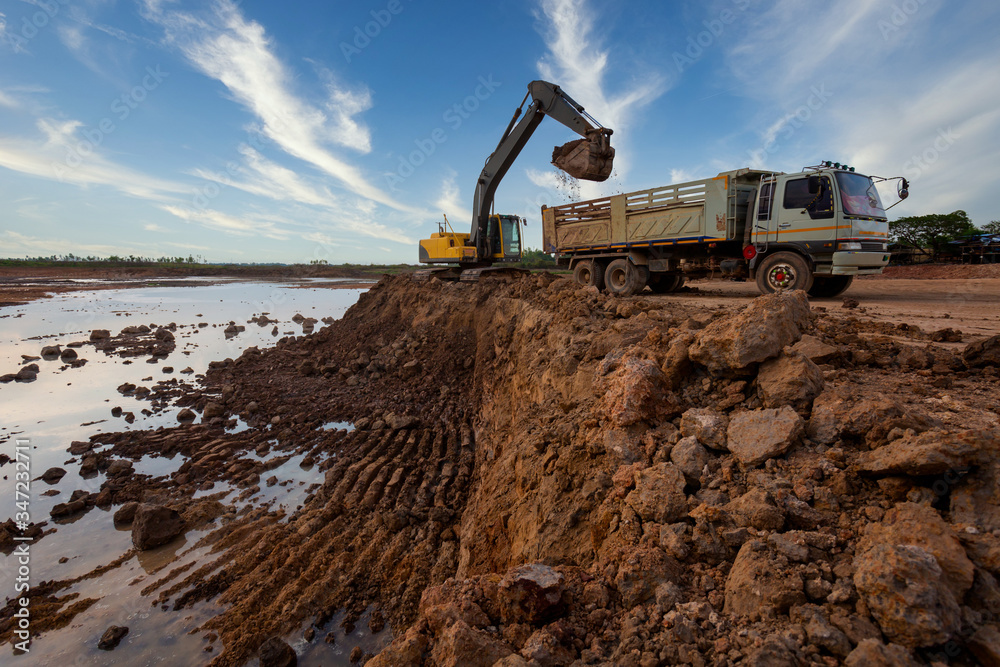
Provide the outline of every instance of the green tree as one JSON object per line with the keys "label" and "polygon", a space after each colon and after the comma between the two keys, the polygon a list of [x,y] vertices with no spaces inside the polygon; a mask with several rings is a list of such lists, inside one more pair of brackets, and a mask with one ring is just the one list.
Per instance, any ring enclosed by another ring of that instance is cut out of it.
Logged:
{"label": "green tree", "polygon": [[539,249],[527,248],[523,250],[522,259],[519,263],[519,267],[530,269],[552,270],[556,268],[555,260],[551,255],[546,253]]}
{"label": "green tree", "polygon": [[917,247],[930,249],[935,259],[950,241],[962,236],[976,233],[976,229],[965,211],[959,210],[948,214],[934,214],[904,217],[889,223],[890,233],[897,242]]}
{"label": "green tree", "polygon": [[1000,220],[994,220],[987,224],[982,227],[981,232],[988,234],[1000,234]]}

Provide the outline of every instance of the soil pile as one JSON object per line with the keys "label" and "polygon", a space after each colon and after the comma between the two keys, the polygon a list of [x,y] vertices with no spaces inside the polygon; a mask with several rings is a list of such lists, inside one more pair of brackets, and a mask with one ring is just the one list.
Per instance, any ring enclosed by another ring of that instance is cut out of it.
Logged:
{"label": "soil pile", "polygon": [[[176,510],[185,527],[212,527],[197,546],[211,545],[212,557],[196,567],[167,568],[143,591],[155,604],[181,609],[212,598],[224,609],[201,629],[219,646],[212,665],[243,665],[273,636],[318,640],[339,610],[352,625],[368,610],[374,629],[388,621],[397,639],[368,664],[870,665],[989,662],[1000,657],[1000,525],[996,403],[999,339],[962,344],[960,331],[927,332],[812,308],[802,292],[759,297],[744,308],[697,309],[671,297],[613,298],[547,274],[468,285],[387,277],[340,320],[310,336],[283,339],[271,350],[248,349],[240,358],[213,363],[204,386],[179,398],[202,414],[202,422],[167,430],[94,436],[92,450],[75,443],[96,470],[150,453],[184,455],[185,463],[169,477],[148,479],[123,465],[82,508],[140,503]],[[317,474],[297,509],[219,503],[232,486],[243,500],[284,481],[271,471],[293,460]],[[44,607],[67,624],[72,597],[58,597],[73,582],[53,582],[44,589]],[[228,433],[238,415],[249,428]]]}

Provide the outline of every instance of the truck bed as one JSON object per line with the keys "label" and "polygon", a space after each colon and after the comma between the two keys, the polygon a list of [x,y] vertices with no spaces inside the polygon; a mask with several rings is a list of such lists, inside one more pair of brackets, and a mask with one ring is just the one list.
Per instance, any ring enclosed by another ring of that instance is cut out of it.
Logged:
{"label": "truck bed", "polygon": [[567,253],[593,251],[617,251],[636,246],[658,246],[711,242],[742,239],[746,215],[746,203],[762,173],[745,169],[720,174],[716,177],[655,188],[543,209],[543,246],[546,252]]}

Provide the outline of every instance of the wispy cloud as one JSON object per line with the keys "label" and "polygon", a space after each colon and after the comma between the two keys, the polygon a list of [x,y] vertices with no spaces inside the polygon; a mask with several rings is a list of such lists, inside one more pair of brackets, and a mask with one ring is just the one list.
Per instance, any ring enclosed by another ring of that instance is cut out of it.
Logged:
{"label": "wispy cloud", "polygon": [[[668,83],[661,74],[654,72],[634,72],[628,77],[620,76],[620,71],[612,71],[610,54],[594,29],[601,17],[589,6],[588,0],[541,0],[540,10],[544,16],[542,32],[550,49],[536,65],[542,78],[557,83],[600,122],[615,131],[613,143],[619,148],[630,140],[630,123],[636,115],[668,89]],[[627,151],[619,150],[616,159],[616,170],[621,178],[627,173]],[[590,183],[581,183],[585,191],[596,193],[601,187]],[[625,83],[609,88],[608,80],[613,76]]]}
{"label": "wispy cloud", "polygon": [[462,204],[459,187],[456,182],[457,172],[451,170],[442,182],[440,198],[434,203],[434,207],[448,216],[453,226],[457,226],[459,230],[464,230],[468,221],[472,219],[472,212]]}
{"label": "wispy cloud", "polygon": [[84,137],[78,133],[83,123],[73,120],[40,119],[36,124],[44,139],[26,139],[18,137],[0,137],[0,166],[22,173],[79,186],[107,186],[134,197],[158,201],[165,201],[180,193],[189,191],[188,187],[178,183],[148,175],[107,159]]}
{"label": "wispy cloud", "polygon": [[221,82],[235,99],[259,120],[261,133],[288,154],[306,162],[342,183],[348,190],[362,197],[398,210],[413,211],[369,182],[360,169],[334,153],[332,146],[339,146],[363,153],[370,150],[369,130],[355,117],[371,106],[370,94],[366,89],[343,86],[327,75],[325,111],[300,96],[288,84],[295,79],[275,54],[272,43],[262,25],[244,17],[238,6],[230,0],[218,0],[207,15],[196,15],[173,10],[158,0],[145,0],[145,16],[165,29],[168,42],[176,46],[188,61],[203,73]]}
{"label": "wispy cloud", "polygon": [[767,168],[789,170],[824,159],[847,161],[861,171],[888,176],[903,175],[915,181],[910,198],[891,212],[898,215],[972,207],[980,193],[990,191],[994,148],[1000,140],[1000,73],[995,66],[1000,50],[992,41],[988,49],[974,39],[953,40],[946,57],[924,45],[944,43],[956,35],[975,35],[996,7],[980,6],[981,11],[955,11],[951,4],[930,0],[898,20],[896,3],[854,0],[814,7],[805,18],[794,0],[780,0],[767,11],[755,15],[744,36],[728,48],[727,63],[734,76],[748,84],[738,89],[759,104],[757,112],[749,114],[748,127],[762,127],[761,144],[787,130],[789,112],[808,97],[813,86],[824,84],[831,96],[796,132],[794,139],[767,157]]}
{"label": "wispy cloud", "polygon": [[261,236],[275,240],[287,240],[291,232],[278,226],[281,223],[287,223],[287,220],[277,220],[264,217],[239,217],[216,210],[164,205],[162,209],[178,218],[187,222],[195,223],[208,228],[240,236]]}

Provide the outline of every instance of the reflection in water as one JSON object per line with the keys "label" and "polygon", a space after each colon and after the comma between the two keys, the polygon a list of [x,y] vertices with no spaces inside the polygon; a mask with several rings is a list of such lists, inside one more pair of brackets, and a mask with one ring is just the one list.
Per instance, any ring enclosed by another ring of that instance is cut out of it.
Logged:
{"label": "reflection in water", "polygon": [[[67,470],[66,476],[50,487],[34,481],[30,509],[33,522],[49,521],[46,530],[57,529],[32,546],[32,581],[63,580],[79,577],[126,554],[132,549],[129,526],[115,527],[112,518],[115,509],[94,508],[53,522],[48,515],[56,504],[68,501],[74,491],[97,493],[107,476],[102,472],[80,477],[81,457],[68,454],[69,444],[99,433],[175,427],[177,408],[154,411],[150,403],[116,391],[124,383],[152,387],[163,379],[194,383],[211,361],[238,357],[247,346],[270,347],[278,340],[270,326],[245,326],[248,320],[265,313],[283,335],[302,335],[303,327],[291,320],[297,313],[309,318],[340,317],[364,289],[291,289],[291,284],[231,282],[222,284],[76,292],[15,307],[0,308],[0,375],[17,372],[26,356],[39,356],[43,346],[87,342],[93,329],[109,329],[113,335],[130,325],[163,326],[175,322],[176,349],[166,358],[150,364],[145,357],[126,359],[106,356],[88,344],[74,348],[88,363],[75,369],[55,358],[35,360],[40,368],[35,382],[0,384],[0,445],[16,437],[30,441],[32,479],[54,466]],[[165,546],[133,555],[121,566],[92,579],[84,579],[62,593],[99,600],[68,627],[33,640],[30,664],[73,665],[206,664],[213,656],[202,633],[189,633],[219,611],[214,601],[200,603],[180,613],[153,607],[140,590],[168,572],[207,557],[207,547],[192,548],[213,526],[190,532]],[[239,505],[268,503],[293,508],[301,502],[315,472],[301,469],[302,457],[294,457],[267,474],[282,480]],[[156,477],[171,474],[185,462],[181,455],[167,457],[147,456],[133,462],[135,472]],[[97,640],[110,625],[129,626],[129,634],[112,653],[97,650]],[[0,585],[6,598],[13,589],[11,557],[0,555]],[[6,465],[0,472],[0,497],[13,497],[13,469]],[[230,321],[247,329],[227,339],[224,332]],[[218,484],[198,496],[228,491],[228,485]],[[248,429],[240,420],[230,433]],[[54,496],[41,495],[49,487],[60,491]],[[124,421],[129,412],[136,418],[132,424]]]}

